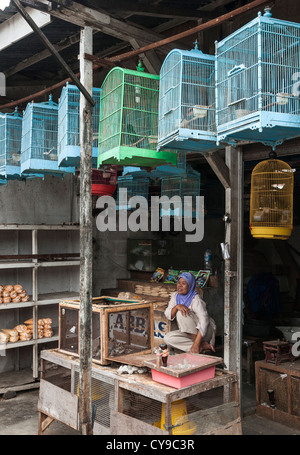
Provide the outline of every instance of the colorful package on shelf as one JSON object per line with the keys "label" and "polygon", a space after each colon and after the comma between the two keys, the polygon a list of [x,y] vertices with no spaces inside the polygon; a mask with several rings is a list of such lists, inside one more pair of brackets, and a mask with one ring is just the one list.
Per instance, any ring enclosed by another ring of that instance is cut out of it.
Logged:
{"label": "colorful package on shelf", "polygon": [[204,270],[200,270],[197,274],[196,278],[195,276],[196,282],[196,286],[199,287],[203,288],[206,284],[208,280],[210,275],[210,271]]}
{"label": "colorful package on shelf", "polygon": [[179,272],[179,270],[168,269],[167,276],[165,280],[164,279],[164,283],[169,284],[176,284],[178,280]]}
{"label": "colorful package on shelf", "polygon": [[159,267],[155,270],[155,271],[150,280],[150,282],[157,282],[161,281],[164,275],[165,271],[165,270]]}

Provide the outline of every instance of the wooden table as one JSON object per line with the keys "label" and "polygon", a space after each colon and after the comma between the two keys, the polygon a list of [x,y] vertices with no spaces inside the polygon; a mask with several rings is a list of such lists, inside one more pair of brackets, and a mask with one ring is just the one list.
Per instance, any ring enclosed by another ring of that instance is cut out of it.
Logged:
{"label": "wooden table", "polygon": [[[214,378],[179,390],[153,381],[148,369],[144,374],[120,374],[117,367],[92,364],[93,433],[105,435],[160,435],[181,434],[183,422],[175,421],[174,406],[186,407],[185,423],[192,422],[195,428],[194,434],[241,434],[241,425],[238,380],[236,373],[217,370]],[[54,350],[41,351],[41,364],[42,368],[38,406],[39,416],[39,435],[43,433],[53,420],[58,420],[79,431],[78,420],[78,399],[79,359]]]}

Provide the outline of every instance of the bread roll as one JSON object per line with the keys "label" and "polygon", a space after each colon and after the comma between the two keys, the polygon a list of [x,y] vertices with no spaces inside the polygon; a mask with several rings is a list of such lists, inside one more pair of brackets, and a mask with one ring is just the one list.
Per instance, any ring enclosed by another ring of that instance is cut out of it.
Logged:
{"label": "bread roll", "polygon": [[24,302],[25,302],[29,301],[29,297],[27,294],[25,297],[21,298],[21,301]]}
{"label": "bread roll", "polygon": [[47,330],[46,330],[42,333],[44,333],[44,337],[47,338],[49,338],[53,336],[53,331]]}
{"label": "bread roll", "polygon": [[27,295],[26,291],[22,290],[22,291],[17,294],[21,297],[19,298],[23,298],[27,296]]}
{"label": "bread roll", "polygon": [[7,285],[5,286],[4,287],[4,291],[6,291],[10,292],[15,288],[11,285]]}
{"label": "bread roll", "polygon": [[10,342],[15,342],[19,341],[19,335],[15,336],[11,336],[9,339]]}
{"label": "bread roll", "polygon": [[10,336],[11,337],[18,336],[18,332],[14,329],[2,329],[2,332]]}
{"label": "bread roll", "polygon": [[45,325],[49,324],[53,324],[51,323],[53,322],[51,318],[47,318],[43,319]]}
{"label": "bread roll", "polygon": [[24,320],[24,324],[29,325],[33,325],[33,318],[29,319],[25,321]]}
{"label": "bread roll", "polygon": [[19,296],[18,296],[12,299],[13,304],[14,303],[20,303],[21,300]]}
{"label": "bread roll", "polygon": [[20,285],[16,284],[15,286],[14,284],[14,290],[18,293],[24,292],[23,291],[23,287]]}
{"label": "bread roll", "polygon": [[2,285],[0,285],[0,293],[2,293],[4,289],[4,286]]}
{"label": "bread roll", "polygon": [[17,297],[18,295],[18,293],[14,290],[10,292],[10,297],[13,299]]}
{"label": "bread roll", "polygon": [[5,297],[10,297],[10,291],[6,290],[5,289],[2,293],[2,296]]}
{"label": "bread roll", "polygon": [[9,335],[5,334],[4,332],[0,332],[0,343],[8,342],[9,340]]}
{"label": "bread roll", "polygon": [[14,330],[15,330],[19,333],[23,332],[27,330],[27,326],[23,324],[21,324],[17,325],[15,328],[14,326]]}
{"label": "bread roll", "polygon": [[24,332],[25,333],[21,333],[20,336],[20,340],[23,341],[28,341],[32,338],[31,334]]}

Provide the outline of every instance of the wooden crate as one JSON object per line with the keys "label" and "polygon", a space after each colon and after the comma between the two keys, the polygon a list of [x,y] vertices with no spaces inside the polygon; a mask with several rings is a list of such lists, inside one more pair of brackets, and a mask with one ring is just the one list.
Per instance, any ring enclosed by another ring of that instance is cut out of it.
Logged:
{"label": "wooden crate", "polygon": [[[279,365],[272,364],[265,361],[259,361],[255,363],[256,383],[256,409],[257,415],[295,428],[300,429],[300,360],[292,362],[285,362]],[[270,402],[269,394],[270,390],[274,391],[274,403]]]}
{"label": "wooden crate", "polygon": [[[153,352],[153,308],[152,304],[139,301],[127,301],[105,296],[93,299],[92,310],[92,356],[93,362],[103,365],[108,364],[112,361],[118,361],[124,363],[135,354],[147,354]],[[73,300],[61,302],[59,306],[59,340],[58,347],[59,351],[79,357],[79,329],[80,305],[79,301]]]}

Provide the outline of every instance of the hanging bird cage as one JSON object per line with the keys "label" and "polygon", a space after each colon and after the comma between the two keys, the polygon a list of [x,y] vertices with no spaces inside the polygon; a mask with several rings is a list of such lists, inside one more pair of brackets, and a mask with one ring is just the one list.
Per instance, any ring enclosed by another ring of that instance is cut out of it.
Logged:
{"label": "hanging bird cage", "polygon": [[162,66],[160,74],[159,105],[158,138],[158,147],[190,151],[206,152],[218,149],[215,119],[215,57],[204,53],[198,49],[197,42],[195,48],[189,51],[174,49],[168,54]]}
{"label": "hanging bird cage", "polygon": [[[128,173],[125,166],[122,176],[118,177],[117,186],[118,184],[117,210],[128,210],[132,209],[130,203],[130,199],[135,196],[142,196],[148,201],[150,179],[150,175],[146,172],[137,167],[129,172]],[[126,199],[124,199],[124,195],[121,196],[120,190],[127,190]]]}
{"label": "hanging bird cage", "polygon": [[21,173],[46,173],[56,175],[61,175],[67,173],[75,173],[75,168],[69,167],[59,167],[57,154],[58,138],[58,105],[52,101],[52,97],[50,94],[48,102],[40,103],[29,103],[27,106],[23,116],[22,125],[21,156]]}
{"label": "hanging bird cage", "polygon": [[20,177],[21,169],[20,163],[21,157],[21,146],[22,124],[22,117],[18,112],[16,108],[14,113],[5,113],[7,114],[0,113],[0,179],[14,179]]}
{"label": "hanging bird cage", "polygon": [[91,186],[93,195],[102,196],[107,195],[111,196],[115,192],[117,185],[117,165],[105,165],[98,169],[92,169],[92,177],[91,175],[92,182]]}
{"label": "hanging bird cage", "polygon": [[[80,91],[77,86],[68,84],[64,87],[63,87],[58,106],[58,166],[73,166],[78,167],[80,163]],[[95,104],[93,108],[93,124],[92,163],[93,167],[97,167],[98,147],[99,113],[100,109],[100,88],[94,88],[92,93]]]}
{"label": "hanging bird cage", "polygon": [[256,238],[283,239],[287,239],[291,235],[293,227],[293,190],[294,180],[293,171],[288,164],[275,158],[271,158],[256,165],[252,172],[251,181],[250,216],[250,228],[252,236]]}
{"label": "hanging bird cage", "polygon": [[261,142],[274,148],[285,140],[299,136],[300,132],[300,111],[299,88],[300,60],[300,24],[275,19],[271,17],[270,8],[266,8],[264,16],[258,13],[258,17],[223,40],[216,44],[216,120],[218,141],[233,141],[244,140],[256,142]]}
{"label": "hanging bird cage", "polygon": [[140,64],[137,71],[116,67],[109,72],[101,87],[99,135],[98,167],[103,164],[115,164],[133,166],[145,166],[154,167],[160,164],[171,163],[176,165],[177,159],[176,153],[169,151],[157,152],[158,116],[159,76],[144,73]]}
{"label": "hanging bird cage", "polygon": [[[165,196],[169,199],[161,202],[161,216],[183,216],[191,218],[195,218],[199,215],[196,209],[196,197],[200,195],[200,174],[188,165],[185,172],[180,172],[176,175],[169,175],[161,178],[161,197]],[[180,203],[178,207],[170,204],[169,200],[175,196],[180,197]],[[186,196],[190,196],[192,204],[186,210],[187,204],[184,198]]]}

